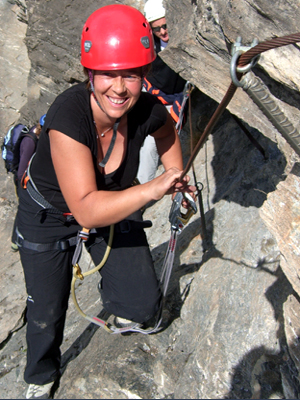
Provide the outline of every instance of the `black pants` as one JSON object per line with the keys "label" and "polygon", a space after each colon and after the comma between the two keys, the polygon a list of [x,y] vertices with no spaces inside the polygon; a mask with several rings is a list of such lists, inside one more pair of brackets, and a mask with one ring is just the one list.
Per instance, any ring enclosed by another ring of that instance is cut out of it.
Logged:
{"label": "black pants", "polygon": [[[27,303],[27,364],[25,370],[24,378],[27,383],[44,384],[54,381],[59,374],[60,362],[60,348],[63,338],[63,333],[72,277],[72,262],[74,247],[66,251],[49,251],[41,252],[20,248],[21,261],[23,266],[28,296]],[[155,315],[160,299],[160,291],[144,230],[132,230],[126,233],[116,233],[108,260],[101,270],[102,282],[102,302],[107,311],[121,317],[130,319],[137,322],[143,322]],[[39,206],[31,200],[26,191],[21,190],[17,221],[18,229],[25,239],[38,243],[49,243],[72,236],[81,228],[77,225],[65,226],[54,217],[47,214],[41,214]],[[99,230],[98,234],[88,241],[87,247],[96,266],[101,261],[106,248],[108,238],[107,229]],[[133,219],[142,218],[136,212]]]}

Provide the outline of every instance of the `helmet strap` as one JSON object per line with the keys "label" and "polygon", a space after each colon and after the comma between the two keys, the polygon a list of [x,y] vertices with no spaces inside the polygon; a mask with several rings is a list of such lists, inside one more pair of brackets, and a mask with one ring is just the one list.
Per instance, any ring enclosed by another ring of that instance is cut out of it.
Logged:
{"label": "helmet strap", "polygon": [[95,91],[93,81],[93,73],[91,69],[88,69],[88,73],[89,79],[90,84],[93,97],[100,109],[104,112],[103,108],[101,106],[95,94]]}
{"label": "helmet strap", "polygon": [[111,141],[109,147],[105,156],[101,162],[100,161],[99,166],[104,167],[107,163],[112,152],[114,147],[117,135],[117,131],[121,118],[118,118],[114,124],[113,127],[113,133]]}

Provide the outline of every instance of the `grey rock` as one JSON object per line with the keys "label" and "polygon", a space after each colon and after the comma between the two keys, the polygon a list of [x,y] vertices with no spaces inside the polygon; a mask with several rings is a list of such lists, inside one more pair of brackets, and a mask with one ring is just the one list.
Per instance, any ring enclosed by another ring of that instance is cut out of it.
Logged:
{"label": "grey rock", "polygon": [[267,200],[261,209],[262,216],[270,231],[273,232],[281,252],[284,256],[281,262],[281,266],[297,293],[300,293],[299,278],[299,258],[300,252],[299,207],[300,207],[299,178],[300,172],[299,165],[295,165],[295,167],[286,179],[277,185],[276,196],[275,193],[270,193]]}
{"label": "grey rock", "polygon": [[[250,46],[254,39],[263,42],[270,39],[298,32],[297,20],[300,12],[296,4],[290,3],[282,5],[277,2],[276,7],[265,1],[244,1],[236,2],[194,1],[185,0],[181,2],[166,2],[167,14],[171,16],[167,20],[170,31],[170,43],[167,49],[163,52],[162,57],[172,68],[194,84],[204,93],[219,103],[225,94],[231,81],[229,70],[231,49],[238,37],[242,38],[243,45]],[[297,47],[290,45],[263,53],[254,71],[261,76],[293,123],[299,126],[299,77],[294,67],[299,59],[299,52]],[[242,90],[238,89],[228,107],[231,112],[272,139],[273,135],[277,135],[270,123]]]}
{"label": "grey rock", "polygon": [[[134,334],[127,336],[110,335],[81,317],[70,300],[62,352],[62,377],[54,395],[58,398],[299,398],[299,356],[297,346],[299,304],[298,263],[299,237],[299,158],[267,119],[239,88],[194,162],[197,178],[203,185],[202,195],[206,224],[205,232],[198,213],[193,217],[178,239],[175,261],[163,314],[163,330],[158,334],[147,336]],[[290,2],[245,1],[235,2],[174,0],[165,2],[171,41],[163,56],[170,66],[197,86],[191,96],[193,139],[187,123],[181,135],[185,163],[190,155],[190,141],[196,143],[230,83],[229,67],[231,46],[239,35],[247,45],[256,37],[261,41],[296,32],[300,8]],[[62,1],[13,3],[4,0],[0,3],[1,21],[1,80],[7,86],[1,86],[1,138],[9,125],[20,119],[32,123],[44,113],[58,93],[83,78],[79,61],[79,41],[83,22],[92,11],[110,1],[93,2]],[[10,236],[17,204],[12,181],[0,164],[1,193],[0,204],[1,263],[0,300],[1,335],[0,342],[0,390],[2,398],[23,398],[26,387],[23,378],[26,356],[24,315],[26,292],[18,254],[10,252]],[[267,85],[295,127],[299,127],[299,50],[296,44],[264,53],[254,71]],[[171,200],[167,197],[145,210],[144,218],[153,220],[153,226],[147,233],[156,270],[159,276],[170,235],[168,216]],[[76,295],[80,306],[87,315],[98,315],[101,307],[97,285],[99,278],[97,273],[76,284]],[[253,145],[241,127],[241,123],[264,149],[264,155]],[[85,271],[93,267],[85,251],[80,264]],[[143,1],[125,2],[142,9]]]}
{"label": "grey rock", "polygon": [[293,398],[297,396],[297,393],[295,389],[295,384],[298,380],[298,372],[300,367],[299,363],[300,359],[299,347],[298,343],[299,333],[299,322],[298,324],[300,310],[299,306],[299,302],[294,295],[290,295],[285,302],[283,306],[284,316],[284,325],[287,342],[287,351],[290,355],[294,363],[294,364],[290,362],[285,365],[281,367],[282,378],[284,393],[286,398]]}
{"label": "grey rock", "polygon": [[[17,122],[20,116],[20,110],[27,101],[27,80],[26,76],[29,74],[30,64],[26,47],[24,43],[24,38],[26,33],[27,27],[26,23],[18,21],[18,16],[21,8],[6,1],[0,1],[0,8],[1,19],[0,30],[0,52],[1,64],[0,95],[0,122],[1,132],[0,136],[1,144],[8,127]],[[4,166],[4,162],[0,162],[0,181],[1,185],[0,194],[0,219],[1,223],[0,230],[1,239],[0,246],[0,272],[1,276],[0,285],[0,301],[1,305],[0,312],[1,329],[0,334],[0,343],[6,339],[13,330],[17,329],[24,310],[26,294],[22,270],[18,254],[10,252],[10,239],[17,202],[12,176],[6,174]]]}

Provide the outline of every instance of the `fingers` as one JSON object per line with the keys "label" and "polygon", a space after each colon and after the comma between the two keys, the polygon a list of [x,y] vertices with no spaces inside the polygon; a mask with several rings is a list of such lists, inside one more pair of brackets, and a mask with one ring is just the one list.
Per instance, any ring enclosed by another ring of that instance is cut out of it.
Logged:
{"label": "fingers", "polygon": [[197,190],[196,186],[188,184],[190,180],[190,178],[187,174],[182,180],[181,182],[176,182],[174,186],[174,191],[176,192],[180,191],[183,192],[187,192],[191,194],[193,196],[195,191]]}
{"label": "fingers", "polygon": [[[154,200],[158,200],[167,194],[172,194],[173,199],[177,192],[187,192],[194,198],[196,197],[194,193],[196,191],[196,187],[193,185],[189,185],[190,177],[186,175],[179,183],[179,179],[182,173],[182,171],[175,167],[172,167],[156,178],[151,182],[152,186],[153,194],[155,198]],[[188,202],[184,199],[184,204],[188,206]]]}
{"label": "fingers", "polygon": [[[182,205],[182,207],[188,209],[191,205],[189,201],[187,199],[183,198]],[[195,196],[194,199],[195,201]]]}
{"label": "fingers", "polygon": [[161,175],[155,178],[151,181],[146,184],[151,192],[151,195],[153,200],[157,200],[161,199],[164,195],[168,194],[172,194],[174,191],[174,186],[178,180],[180,176],[180,170],[174,167],[168,170]]}

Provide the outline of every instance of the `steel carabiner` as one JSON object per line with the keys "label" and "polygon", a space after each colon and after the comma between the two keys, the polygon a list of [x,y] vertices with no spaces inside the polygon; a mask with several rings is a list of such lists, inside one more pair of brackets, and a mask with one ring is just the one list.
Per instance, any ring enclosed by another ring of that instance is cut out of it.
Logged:
{"label": "steel carabiner", "polygon": [[[193,215],[197,213],[197,207],[195,202],[192,196],[185,192],[178,192],[174,197],[173,201],[169,215],[169,220],[171,224],[171,229],[177,231],[180,233]],[[181,213],[181,206],[183,198],[187,200],[189,204],[189,208],[187,209],[186,213]]]}

